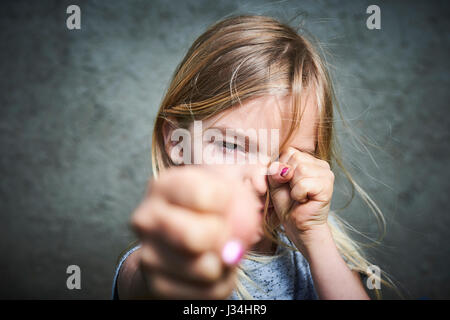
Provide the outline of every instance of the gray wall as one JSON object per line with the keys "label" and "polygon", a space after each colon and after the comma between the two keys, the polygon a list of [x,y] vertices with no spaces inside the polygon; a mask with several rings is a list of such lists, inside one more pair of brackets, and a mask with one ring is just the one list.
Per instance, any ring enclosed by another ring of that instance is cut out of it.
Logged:
{"label": "gray wall", "polygon": [[[377,166],[364,149],[354,144],[349,134],[341,130],[345,159],[357,179],[375,199],[385,213],[388,226],[383,245],[369,251],[377,264],[392,275],[408,298],[450,298],[449,216],[449,131],[448,102],[449,74],[449,13],[446,1],[375,1],[381,8],[381,30],[368,30],[365,25],[367,7],[373,1],[286,1],[274,3],[255,1],[2,1],[0,5],[0,147],[0,298],[81,298],[108,299],[116,258],[133,237],[128,227],[128,218],[143,194],[147,179],[151,176],[150,151],[150,136],[155,113],[174,68],[195,38],[211,23],[231,13],[262,13],[286,20],[304,10],[305,27],[320,40],[331,55],[330,60],[342,109],[357,132],[379,145],[381,149],[369,148]],[[376,221],[357,198],[343,214],[358,228],[376,237]],[[65,22],[67,5],[80,4],[82,12],[81,31],[68,31]],[[82,290],[66,290],[66,266],[78,264],[82,271]],[[337,186],[335,196],[335,207],[345,200],[344,187]],[[391,291],[384,290],[386,297],[395,297]]]}

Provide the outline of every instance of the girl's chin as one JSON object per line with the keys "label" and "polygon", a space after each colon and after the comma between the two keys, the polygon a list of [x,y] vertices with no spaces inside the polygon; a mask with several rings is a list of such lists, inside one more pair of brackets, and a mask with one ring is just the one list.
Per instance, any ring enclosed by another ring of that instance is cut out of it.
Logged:
{"label": "girl's chin", "polygon": [[251,250],[255,253],[264,254],[262,255],[268,254],[272,254],[274,253],[273,248],[273,242],[269,239],[262,233],[261,233],[257,239],[255,236],[255,243],[251,246]]}
{"label": "girl's chin", "polygon": [[[261,224],[259,229],[252,239],[251,244],[251,246],[259,246],[267,242],[267,237],[265,236],[262,223],[263,223],[264,210],[261,210]],[[268,216],[270,216],[274,214],[273,210],[273,206],[268,209]]]}
{"label": "girl's chin", "polygon": [[251,246],[258,246],[267,242],[268,239],[265,234],[263,229],[262,225],[261,225],[258,231],[254,236],[251,243]]}
{"label": "girl's chin", "polygon": [[261,242],[264,238],[264,233],[261,227],[261,231],[260,229],[257,234],[255,234],[254,238],[253,236],[252,243],[250,244],[255,245]]}

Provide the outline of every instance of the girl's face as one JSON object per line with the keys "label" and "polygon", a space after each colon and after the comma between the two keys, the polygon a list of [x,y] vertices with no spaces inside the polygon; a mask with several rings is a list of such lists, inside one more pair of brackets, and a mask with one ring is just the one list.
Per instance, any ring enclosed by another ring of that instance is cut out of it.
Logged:
{"label": "girl's face", "polygon": [[[227,178],[238,179],[253,189],[259,195],[261,212],[263,212],[265,201],[265,196],[268,186],[267,175],[270,162],[276,160],[282,150],[278,150],[275,140],[279,140],[279,145],[285,140],[293,118],[290,108],[291,96],[267,95],[244,102],[239,106],[227,110],[215,116],[201,122],[201,127],[199,131],[199,123],[191,125],[189,129],[191,136],[198,139],[198,131],[203,132],[203,137],[200,137],[202,159],[201,163],[195,161],[195,142],[191,143],[192,162],[218,172]],[[303,152],[314,153],[315,149],[318,110],[313,95],[304,95],[306,99],[302,99],[302,116],[300,124],[286,145],[297,149]],[[213,133],[214,138],[205,134],[206,130]],[[263,237],[262,227],[259,236],[259,240]],[[250,161],[251,156],[257,160]],[[271,133],[276,133],[273,139]],[[276,139],[277,130],[279,139]]]}

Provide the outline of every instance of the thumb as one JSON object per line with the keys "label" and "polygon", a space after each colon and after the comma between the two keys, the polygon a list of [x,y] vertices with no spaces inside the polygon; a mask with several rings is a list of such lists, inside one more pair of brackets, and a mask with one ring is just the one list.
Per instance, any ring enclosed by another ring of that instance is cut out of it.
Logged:
{"label": "thumb", "polygon": [[279,162],[274,162],[269,166],[268,177],[269,185],[271,189],[275,189],[283,185],[284,185],[292,179],[293,175],[293,171],[291,166],[290,165]]}

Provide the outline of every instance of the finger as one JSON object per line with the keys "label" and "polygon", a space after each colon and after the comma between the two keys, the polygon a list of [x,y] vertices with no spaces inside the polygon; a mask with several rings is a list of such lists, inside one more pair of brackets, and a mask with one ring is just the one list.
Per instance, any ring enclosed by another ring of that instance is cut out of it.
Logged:
{"label": "finger", "polygon": [[138,206],[133,213],[131,218],[130,225],[133,230],[138,233],[145,232],[149,232],[157,229],[157,222],[153,216],[153,214],[157,208],[156,209],[155,202],[152,198],[145,198]]}
{"label": "finger", "polygon": [[328,162],[322,159],[317,158],[314,156],[306,152],[302,152],[301,150],[291,147],[289,147],[279,156],[279,161],[282,162],[288,163],[291,158],[294,158],[297,162],[308,163],[313,163],[324,168],[329,169],[330,169],[330,166]]}
{"label": "finger", "polygon": [[268,180],[270,189],[269,193],[274,208],[277,215],[280,217],[284,216],[290,208],[292,204],[292,200],[290,196],[290,187],[287,182],[291,179],[293,175],[293,171],[291,167],[283,163],[275,162],[271,165],[273,174],[268,176]]}
{"label": "finger", "polygon": [[295,184],[301,179],[306,178],[312,178],[327,177],[331,172],[330,170],[318,165],[314,163],[297,163],[292,157],[289,164],[293,169],[293,177],[289,181],[292,188]]}
{"label": "finger", "polygon": [[[150,203],[144,204],[133,217],[133,225],[136,231],[144,238],[155,234],[165,235],[170,243],[181,250],[185,250],[191,253],[198,254],[210,250],[219,252],[224,245],[230,233],[229,227],[224,218],[217,215],[201,215],[187,209],[173,205],[161,199],[153,199]],[[151,210],[146,213],[145,210]]]}
{"label": "finger", "polygon": [[[158,183],[155,183],[153,190],[167,197],[168,201],[174,204],[189,208],[198,212],[215,213],[225,212],[231,196],[231,190],[221,179],[217,179],[211,172],[197,168],[190,168],[187,170],[184,168],[174,168],[166,172],[159,179]],[[183,192],[175,192],[174,187],[178,190]]]}
{"label": "finger", "polygon": [[304,203],[310,200],[321,201],[328,201],[328,195],[325,191],[325,184],[323,179],[311,178],[304,178],[299,180],[291,190],[290,194],[292,199],[300,203]]}
{"label": "finger", "polygon": [[279,158],[278,161],[286,163],[293,157],[297,158],[299,160],[297,161],[308,162],[313,162],[318,159],[308,153],[300,151],[300,150],[293,147],[288,147],[281,153]]}
{"label": "finger", "polygon": [[147,281],[149,289],[156,297],[164,299],[226,299],[231,293],[235,285],[236,276],[235,272],[229,271],[222,279],[212,284],[206,285],[200,285],[185,281],[180,281],[164,273],[156,272],[147,272]]}
{"label": "finger", "polygon": [[269,186],[273,189],[275,189],[283,185],[291,179],[293,175],[293,171],[291,166],[290,165],[279,162],[274,162],[270,165],[269,169],[269,173],[272,173],[268,176]]}
{"label": "finger", "polygon": [[222,274],[224,267],[218,255],[214,252],[208,251],[200,255],[189,255],[173,247],[163,239],[155,237],[145,242],[142,246],[141,253],[141,261],[145,267],[158,272],[164,272],[176,278],[193,282],[207,283],[218,280]]}

